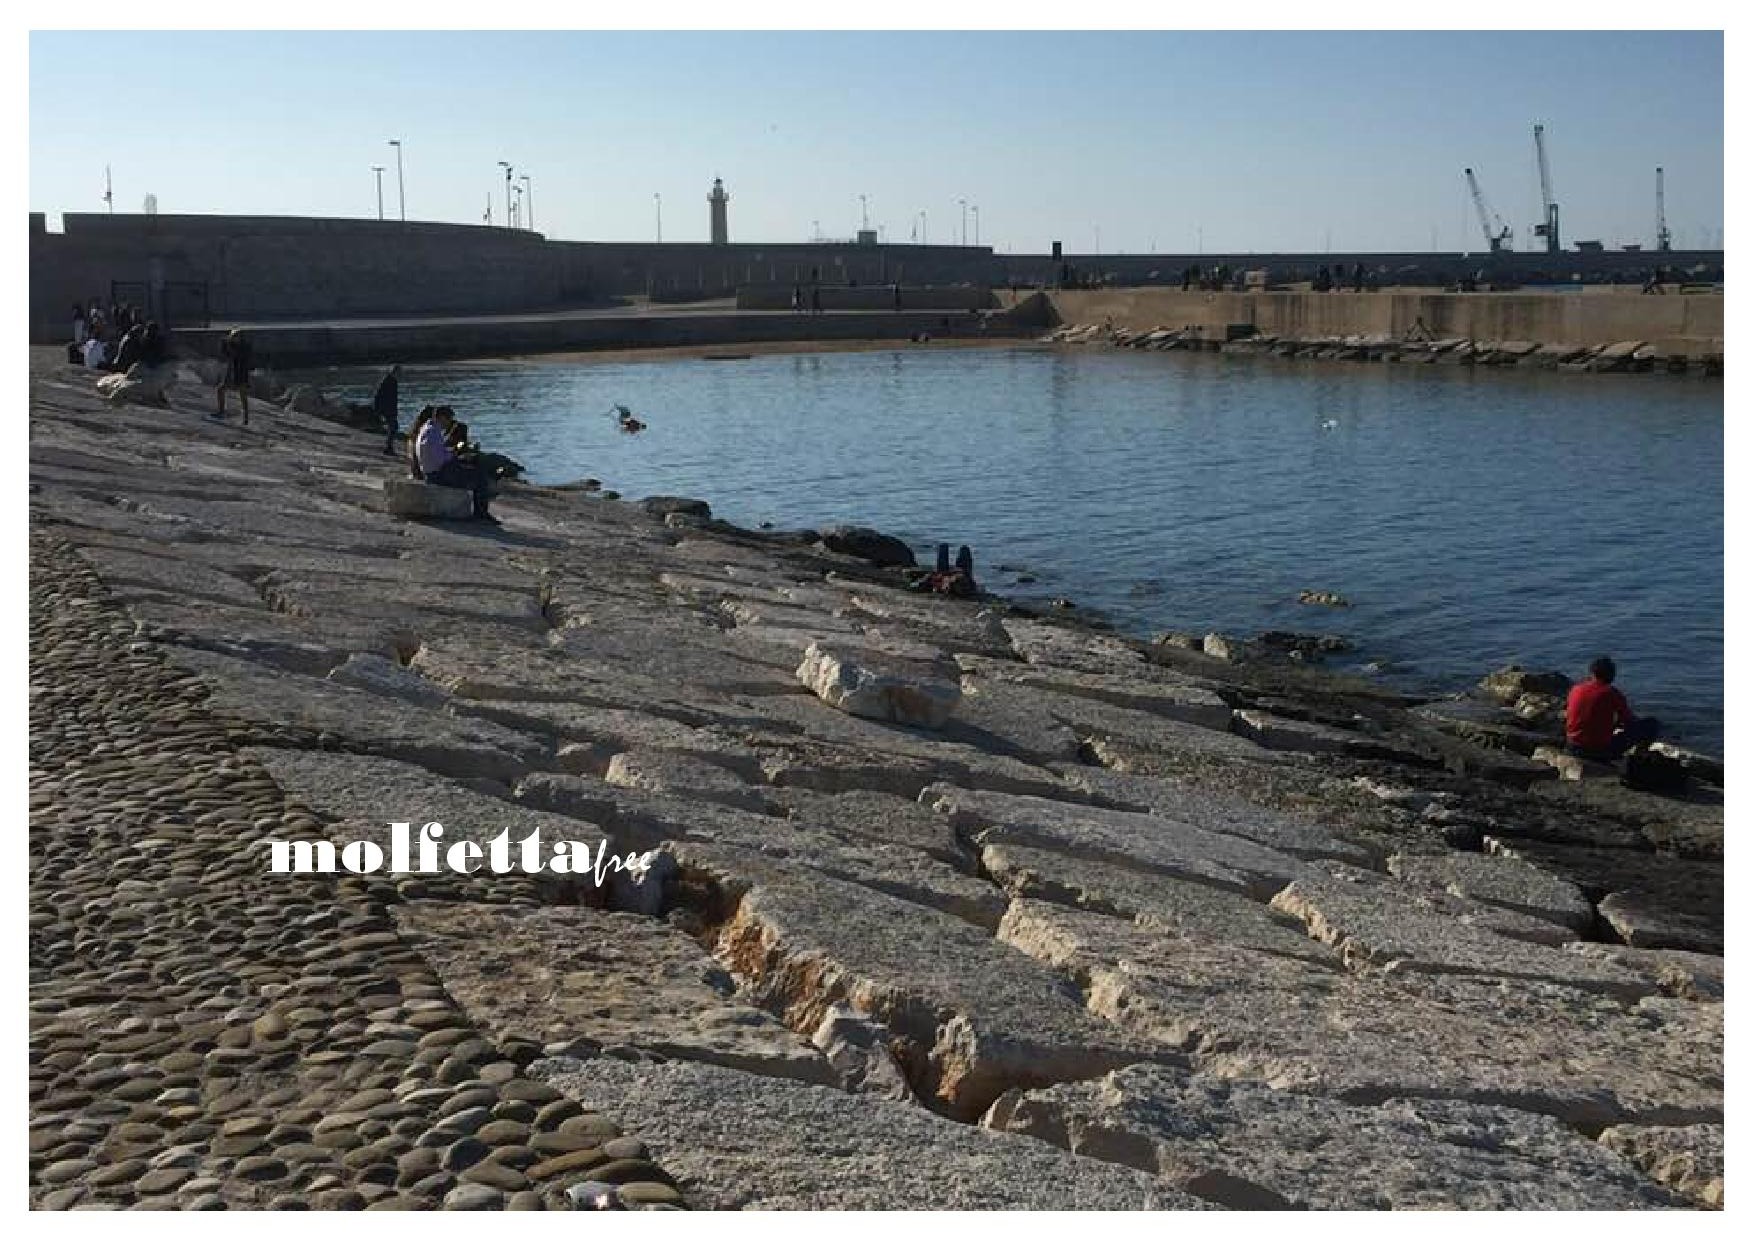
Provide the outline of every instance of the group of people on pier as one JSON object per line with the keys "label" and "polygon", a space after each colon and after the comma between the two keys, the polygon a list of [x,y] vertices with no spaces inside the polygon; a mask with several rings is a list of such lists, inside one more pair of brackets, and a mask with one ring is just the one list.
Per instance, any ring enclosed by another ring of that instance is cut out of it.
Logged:
{"label": "group of people on pier", "polygon": [[106,309],[94,298],[88,307],[75,302],[72,317],[72,337],[66,356],[71,364],[125,374],[136,362],[154,366],[163,364],[168,354],[168,343],[157,322],[148,320],[138,306],[113,303]]}

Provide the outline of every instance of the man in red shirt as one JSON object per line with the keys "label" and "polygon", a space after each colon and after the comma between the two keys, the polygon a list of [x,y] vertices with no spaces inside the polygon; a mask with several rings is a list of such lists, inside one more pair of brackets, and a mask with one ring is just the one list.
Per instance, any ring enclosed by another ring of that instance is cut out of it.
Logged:
{"label": "man in red shirt", "polygon": [[1631,751],[1647,745],[1658,737],[1659,723],[1654,717],[1638,717],[1634,715],[1625,696],[1613,684],[1617,669],[1611,658],[1601,655],[1590,664],[1590,678],[1573,686],[1568,697],[1566,716],[1567,748],[1575,755],[1599,761],[1611,761]]}

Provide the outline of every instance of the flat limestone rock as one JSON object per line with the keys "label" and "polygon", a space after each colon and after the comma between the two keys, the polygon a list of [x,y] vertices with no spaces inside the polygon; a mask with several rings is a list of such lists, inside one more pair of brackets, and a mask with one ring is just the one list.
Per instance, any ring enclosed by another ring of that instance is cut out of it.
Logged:
{"label": "flat limestone rock", "polygon": [[797,868],[773,868],[764,874],[745,864],[740,873],[721,876],[721,887],[742,894],[715,939],[714,953],[747,982],[753,994],[791,1028],[815,1030],[832,1004],[841,1003],[890,1029],[893,1052],[920,1097],[954,1117],[973,1120],[1005,1089],[1090,1076],[1154,1054],[1150,1046],[1091,1017],[1064,978],[999,943],[979,927],[869,889]]}
{"label": "flat limestone rock", "polygon": [[328,672],[327,679],[354,688],[431,707],[441,707],[449,698],[443,690],[397,661],[383,656],[356,652]]}
{"label": "flat limestone rock", "polygon": [[496,1040],[519,1038],[545,1044],[586,1039],[602,1047],[629,1046],[667,1057],[716,1064],[746,1072],[832,1085],[839,1080],[821,1053],[768,1014],[735,999],[735,981],[696,942],[664,922],[633,914],[578,908],[503,909],[422,901],[396,907],[397,927],[432,964],[446,990],[478,1026]]}
{"label": "flat limestone rock", "polygon": [[1722,1005],[1656,997],[1628,1006],[1605,995],[1559,986],[1438,974],[1353,974],[1199,938],[1171,939],[1122,920],[1039,902],[1018,900],[1000,925],[1001,940],[1079,980],[1091,1009],[1124,1031],[1152,1040],[1199,1072],[1360,1104],[1407,1096],[1451,1098],[1544,1113],[1581,1128],[1624,1122],[1680,1124],[1722,1120]]}
{"label": "flat limestone rock", "polygon": [[1221,834],[1153,815],[1103,809],[1068,802],[935,785],[921,793],[921,801],[950,816],[960,835],[977,844],[1013,843],[1165,874],[1266,899],[1304,871],[1305,863],[1236,836]]}
{"label": "flat limestone rock", "polygon": [[593,1060],[545,1059],[531,1066],[531,1074],[642,1136],[664,1167],[679,1178],[691,1205],[709,1209],[886,1210],[1196,1209],[1206,1205],[1143,1173],[1068,1154],[1041,1141],[954,1123],[915,1106],[737,1072],[693,1062],[633,1063],[601,1058]]}
{"label": "flat limestone rock", "polygon": [[1219,695],[1191,677],[1183,677],[1147,664],[1141,666],[1136,674],[1116,674],[1038,667],[1034,665],[960,654],[956,661],[966,675],[977,679],[995,680],[1063,695],[1087,698],[1189,724],[1221,731],[1229,727],[1231,709]]}
{"label": "flat limestone rock", "polygon": [[839,835],[910,848],[958,869],[967,865],[967,857],[948,819],[911,799],[874,792],[819,793],[803,789],[783,788],[773,790],[773,798],[796,824],[832,829]]}
{"label": "flat limestone rock", "polygon": [[1024,846],[1000,843],[986,846],[981,853],[982,868],[1015,899],[1052,902],[1131,921],[1143,929],[1158,931],[1171,938],[1195,937],[1306,961],[1331,970],[1341,966],[1336,952],[1307,936],[1300,923],[1256,901],[1222,889],[1134,869]]}
{"label": "flat limestone rock", "polygon": [[1597,907],[1603,921],[1629,946],[1657,949],[1665,948],[1722,955],[1724,946],[1724,882],[1722,862],[1638,851],[1630,848],[1574,846],[1492,834],[1484,838],[1486,852],[1521,859],[1600,896]]}
{"label": "flat limestone rock", "polygon": [[1004,1095],[982,1120],[983,1127],[1033,1136],[1072,1152],[1157,1173],[1175,1187],[1234,1209],[1395,1209],[1636,1209],[1673,1205],[1671,1196],[1612,1154],[1551,1118],[1505,1108],[1446,1100],[1396,1099],[1369,1107],[1187,1073],[1171,1066],[1138,1064],[1117,1070],[1102,1079]]}
{"label": "flat limestone rock", "polygon": [[1237,710],[1233,716],[1233,727],[1240,734],[1268,749],[1416,763],[1423,762],[1420,756],[1380,738],[1316,722],[1286,718],[1260,710]]}
{"label": "flat limestone rock", "polygon": [[1725,962],[1723,956],[1669,949],[1643,949],[1611,943],[1581,941],[1565,944],[1565,950],[1611,963],[1642,974],[1654,982],[1664,993],[1679,998],[1721,1002],[1725,993]]}
{"label": "flat limestone rock", "polygon": [[1714,1209],[1723,1209],[1724,1187],[1724,1130],[1721,1124],[1703,1124],[1678,1127],[1612,1126],[1601,1132],[1600,1142],[1658,1182],[1701,1205]]}
{"label": "flat limestone rock", "polygon": [[1308,819],[1173,781],[1110,771],[1099,768],[1066,765],[1055,767],[1070,786],[1083,789],[1117,807],[1162,816],[1220,834],[1235,835],[1296,858],[1307,860],[1331,860],[1365,868],[1376,868],[1379,855],[1366,846],[1340,838]]}
{"label": "flat limestone rock", "polygon": [[836,830],[685,803],[658,804],[655,799],[637,807],[623,803],[616,823],[626,827],[637,815],[641,847],[663,846],[685,864],[734,879],[770,876],[779,868],[790,872],[795,881],[808,884],[814,876],[827,876],[954,917],[991,931],[1004,913],[1006,900],[996,887],[915,849],[840,833]]}
{"label": "flat limestone rock", "polygon": [[394,700],[329,681],[275,671],[253,663],[203,651],[168,648],[170,659],[199,674],[212,688],[211,702],[218,712],[248,721],[271,735],[337,738],[353,750],[414,763],[440,774],[459,778],[486,777],[508,783],[541,758],[543,748],[533,739],[487,721],[456,718],[433,709]]}
{"label": "flat limestone rock", "polygon": [[1300,919],[1314,936],[1338,950],[1349,967],[1359,971],[1453,973],[1547,982],[1635,999],[1654,992],[1648,978],[1608,962],[1564,952],[1552,945],[1509,938],[1466,919],[1470,902],[1357,871],[1339,871],[1305,875],[1272,898],[1274,908]]}
{"label": "flat limestone rock", "polygon": [[1389,860],[1389,871],[1401,879],[1440,888],[1456,896],[1500,906],[1583,933],[1595,923],[1595,909],[1577,886],[1516,858],[1452,851],[1442,855],[1398,854]]}
{"label": "flat limestone rock", "polygon": [[1049,624],[1027,618],[1010,616],[1003,619],[1003,625],[1018,656],[1032,665],[1101,674],[1132,673],[1148,666],[1142,653],[1116,638],[1086,630]]}
{"label": "flat limestone rock", "polygon": [[954,680],[935,674],[929,665],[879,657],[844,645],[830,646],[811,642],[797,670],[797,679],[825,703],[849,714],[916,727],[941,728],[961,699],[961,690]]}
{"label": "flat limestone rock", "polygon": [[757,813],[766,812],[770,804],[760,789],[718,764],[684,753],[660,750],[631,750],[615,754],[609,763],[603,778],[609,785],[647,790],[724,805]]}

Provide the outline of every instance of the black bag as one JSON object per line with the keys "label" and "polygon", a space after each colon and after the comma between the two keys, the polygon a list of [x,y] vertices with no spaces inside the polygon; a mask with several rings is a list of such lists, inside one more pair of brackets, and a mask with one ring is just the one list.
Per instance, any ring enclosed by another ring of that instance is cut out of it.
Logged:
{"label": "black bag", "polygon": [[70,342],[67,347],[67,360],[70,364],[77,365],[83,365],[83,351],[79,344]]}
{"label": "black bag", "polygon": [[1690,788],[1690,778],[1683,763],[1664,755],[1648,751],[1628,753],[1624,759],[1624,768],[1621,780],[1623,786],[1638,791],[1662,794],[1684,794]]}

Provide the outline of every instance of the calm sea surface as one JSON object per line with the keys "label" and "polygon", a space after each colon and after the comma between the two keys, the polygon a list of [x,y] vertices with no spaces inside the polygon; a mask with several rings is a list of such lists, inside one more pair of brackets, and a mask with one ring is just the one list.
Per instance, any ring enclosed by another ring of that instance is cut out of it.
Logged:
{"label": "calm sea surface", "polygon": [[[926,562],[936,541],[971,544],[983,585],[1023,598],[1068,597],[1140,635],[1167,629],[1250,634],[1269,627],[1345,634],[1391,683],[1416,690],[1455,691],[1507,661],[1578,674],[1596,652],[1613,653],[1635,710],[1660,715],[1676,738],[1717,750],[1722,737],[1723,393],[1721,383],[1661,378],[1512,373],[1179,354],[913,347],[891,351],[763,356],[739,361],[493,362],[404,367],[403,424],[423,403],[452,403],[479,440],[526,463],[538,483],[596,477],[629,497],[660,493],[708,498],[718,516],[746,525],[867,524],[908,539]],[[310,376],[364,400],[375,376],[333,370]],[[1337,590],[1356,605],[1344,611],[1296,604],[1300,589]],[[649,424],[638,437],[619,433],[610,409],[620,402]]]}

